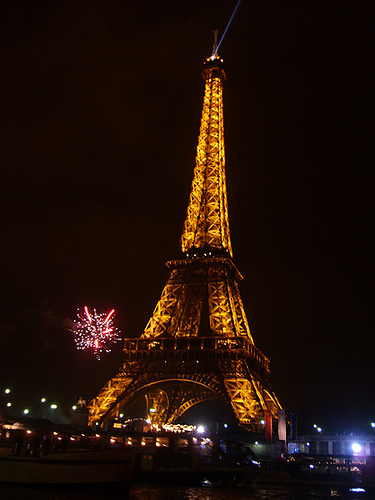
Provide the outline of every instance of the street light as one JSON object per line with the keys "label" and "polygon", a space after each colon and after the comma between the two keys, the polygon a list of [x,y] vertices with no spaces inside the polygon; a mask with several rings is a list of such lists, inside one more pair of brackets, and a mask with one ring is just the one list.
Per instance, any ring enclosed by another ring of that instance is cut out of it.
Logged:
{"label": "street light", "polygon": [[50,408],[54,410],[55,409],[57,409],[57,405],[56,404],[52,404],[51,403]]}
{"label": "street light", "polygon": [[358,454],[361,450],[361,445],[358,443],[353,443],[352,445],[352,449],[355,454]]}
{"label": "street light", "polygon": [[43,396],[40,400],[41,404],[40,409],[40,416],[41,420],[43,418],[43,414],[44,404],[46,402],[46,398],[44,397]]}
{"label": "street light", "polygon": [[12,391],[8,388],[5,389],[5,394],[8,394]]}
{"label": "street light", "polygon": [[29,414],[29,409],[25,408],[27,409],[24,409],[24,412],[22,412],[26,415]]}

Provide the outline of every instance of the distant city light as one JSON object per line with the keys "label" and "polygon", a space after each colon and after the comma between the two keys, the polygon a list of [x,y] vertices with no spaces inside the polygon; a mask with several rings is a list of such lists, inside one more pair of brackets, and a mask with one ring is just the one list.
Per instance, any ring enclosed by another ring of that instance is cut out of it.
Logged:
{"label": "distant city light", "polygon": [[7,404],[7,407],[11,407],[12,405],[11,401],[10,403],[9,401]]}
{"label": "distant city light", "polygon": [[29,414],[29,409],[25,408],[27,409],[24,409],[24,413],[25,415]]}
{"label": "distant city light", "polygon": [[197,428],[197,432],[200,433],[204,433],[205,431],[205,427],[203,425],[199,425]]}
{"label": "distant city light", "polygon": [[57,409],[57,405],[55,404],[51,404],[50,407],[52,409]]}
{"label": "distant city light", "polygon": [[228,424],[226,423],[224,423],[224,427],[225,429],[228,428]]}
{"label": "distant city light", "polygon": [[360,453],[361,449],[361,445],[358,443],[353,443],[352,445],[352,449],[354,453]]}
{"label": "distant city light", "polygon": [[317,424],[314,424],[313,426],[316,430],[318,426],[317,425]]}
{"label": "distant city light", "polygon": [[182,432],[192,432],[197,429],[196,428],[196,427],[192,425],[174,424],[163,424],[162,427],[163,430],[169,432],[181,433]]}
{"label": "distant city light", "polygon": [[9,388],[6,388],[5,390],[5,394],[9,394],[11,392]]}
{"label": "distant city light", "polygon": [[46,402],[46,398],[42,397],[44,398],[41,398],[40,402],[41,400],[41,403],[45,403]]}
{"label": "distant city light", "polygon": [[375,422],[371,422],[371,427],[374,428],[375,428]]}
{"label": "distant city light", "polygon": [[73,404],[72,409],[74,412],[77,408],[77,406],[75,405],[74,406]]}
{"label": "distant city light", "polygon": [[258,446],[259,444],[259,442],[257,441],[255,441],[255,445]]}
{"label": "distant city light", "polygon": [[317,432],[320,432],[318,433],[322,432],[322,428],[321,427],[317,427]]}

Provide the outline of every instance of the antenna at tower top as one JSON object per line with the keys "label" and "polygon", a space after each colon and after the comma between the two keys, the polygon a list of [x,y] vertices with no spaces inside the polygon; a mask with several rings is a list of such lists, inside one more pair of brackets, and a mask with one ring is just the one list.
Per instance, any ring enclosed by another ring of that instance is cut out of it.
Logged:
{"label": "antenna at tower top", "polygon": [[212,53],[212,57],[215,57],[217,53],[218,48],[218,44],[217,42],[219,30],[215,30],[213,31],[214,37],[213,48]]}

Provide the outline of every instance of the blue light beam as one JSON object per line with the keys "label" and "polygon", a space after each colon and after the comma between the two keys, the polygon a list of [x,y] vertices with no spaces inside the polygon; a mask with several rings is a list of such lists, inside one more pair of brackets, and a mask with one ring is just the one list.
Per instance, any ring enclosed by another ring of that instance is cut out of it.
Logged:
{"label": "blue light beam", "polygon": [[213,55],[214,56],[216,56],[218,52],[220,46],[224,38],[231,23],[233,19],[240,4],[241,0],[238,0],[238,1],[230,18],[228,23],[220,40]]}

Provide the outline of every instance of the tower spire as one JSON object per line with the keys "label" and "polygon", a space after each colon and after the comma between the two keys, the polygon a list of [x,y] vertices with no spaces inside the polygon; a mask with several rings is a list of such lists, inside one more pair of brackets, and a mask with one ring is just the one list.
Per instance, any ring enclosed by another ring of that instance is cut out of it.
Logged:
{"label": "tower spire", "polygon": [[215,30],[213,31],[214,37],[213,47],[212,54],[211,58],[215,57],[218,50],[218,36],[219,30]]}
{"label": "tower spire", "polygon": [[190,251],[198,255],[203,251],[208,252],[212,255],[228,255],[233,256],[230,237],[225,168],[224,130],[223,109],[223,84],[226,78],[223,60],[215,52],[215,44],[217,40],[217,33],[215,33],[214,52],[212,56],[206,59],[202,72],[205,83],[205,87],[195,166],[188,207],[180,242],[182,250],[188,256]]}

